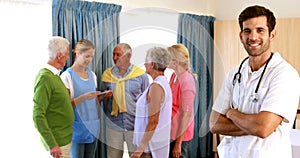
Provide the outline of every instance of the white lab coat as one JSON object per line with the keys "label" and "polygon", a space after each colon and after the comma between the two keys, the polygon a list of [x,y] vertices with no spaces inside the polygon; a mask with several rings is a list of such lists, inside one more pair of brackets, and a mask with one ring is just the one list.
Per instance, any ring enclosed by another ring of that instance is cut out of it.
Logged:
{"label": "white lab coat", "polygon": [[223,83],[222,88],[213,106],[213,110],[225,115],[230,106],[231,102],[233,102],[234,107],[241,112],[249,114],[256,114],[262,111],[268,111],[281,116],[285,119],[270,136],[264,139],[252,135],[242,136],[234,136],[230,137],[226,136],[222,141],[218,148],[220,158],[266,158],[283,157],[288,158],[292,157],[290,138],[290,130],[292,127],[299,101],[300,92],[300,82],[298,72],[281,57],[279,53],[274,53],[272,58],[269,63],[264,74],[258,90],[258,100],[255,104],[251,99],[251,95],[253,95],[260,77],[264,68],[264,66],[255,72],[252,72],[249,66],[248,59],[243,65],[241,69],[241,83],[236,83],[234,91],[232,83],[234,74],[238,71],[238,67],[229,72]]}

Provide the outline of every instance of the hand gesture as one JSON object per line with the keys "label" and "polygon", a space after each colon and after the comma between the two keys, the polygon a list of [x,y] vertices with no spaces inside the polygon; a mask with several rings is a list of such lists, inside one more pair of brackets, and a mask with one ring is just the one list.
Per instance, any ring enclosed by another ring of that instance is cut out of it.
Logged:
{"label": "hand gesture", "polygon": [[97,97],[99,94],[100,96],[100,91],[91,91],[93,92],[88,92],[84,94],[85,98],[84,96],[85,100],[90,100]]}

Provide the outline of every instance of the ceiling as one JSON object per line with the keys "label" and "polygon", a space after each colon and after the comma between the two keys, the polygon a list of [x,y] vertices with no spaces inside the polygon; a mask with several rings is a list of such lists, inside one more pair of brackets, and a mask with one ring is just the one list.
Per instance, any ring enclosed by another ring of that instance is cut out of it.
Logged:
{"label": "ceiling", "polygon": [[[239,14],[242,10],[248,6],[257,4],[258,5],[262,5],[272,10],[277,18],[291,18],[300,17],[300,0],[150,0],[152,1],[146,0],[96,0],[96,1],[108,3],[113,3],[122,5],[123,9],[122,11],[125,11],[129,9],[147,7],[156,7],[170,9],[180,12],[199,14],[209,15],[213,16],[218,20],[236,20]],[[88,1],[94,1],[90,0]]]}
{"label": "ceiling", "polygon": [[[122,5],[122,11],[140,8],[148,7],[152,7],[172,10],[173,11],[185,13],[189,13],[201,15],[209,15],[213,16],[218,20],[236,20],[239,14],[242,10],[248,6],[253,5],[262,5],[271,10],[272,10],[277,18],[300,18],[300,0],[84,0],[87,1],[94,1],[108,3],[112,3]],[[15,0],[13,2],[19,2],[42,3],[51,3],[53,0]],[[13,0],[0,0],[2,2],[10,2]]]}

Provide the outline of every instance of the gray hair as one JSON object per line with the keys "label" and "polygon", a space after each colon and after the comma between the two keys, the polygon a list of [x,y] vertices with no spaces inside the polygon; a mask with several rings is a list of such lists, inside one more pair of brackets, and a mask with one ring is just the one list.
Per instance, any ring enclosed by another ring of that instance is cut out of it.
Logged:
{"label": "gray hair", "polygon": [[171,60],[171,57],[167,49],[160,47],[152,47],[154,48],[150,48],[147,52],[146,58],[146,62],[154,62],[155,64],[154,70],[155,69],[159,71],[164,71],[168,66]]}
{"label": "gray hair", "polygon": [[123,54],[130,53],[128,54],[132,54],[132,49],[129,44],[125,43],[120,43],[115,46],[116,47],[120,47],[123,52]]}
{"label": "gray hair", "polygon": [[[51,37],[48,44],[48,51],[49,59],[53,60],[54,59],[55,59],[58,52],[65,53],[69,47],[70,42],[65,38],[57,36],[53,36],[55,37]],[[69,53],[68,51],[67,53]]]}

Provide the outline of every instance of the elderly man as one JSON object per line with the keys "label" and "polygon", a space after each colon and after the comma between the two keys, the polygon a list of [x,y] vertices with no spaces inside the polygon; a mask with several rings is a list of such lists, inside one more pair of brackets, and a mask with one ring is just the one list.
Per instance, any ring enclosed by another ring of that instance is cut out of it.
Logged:
{"label": "elderly man", "polygon": [[113,97],[108,99],[104,99],[103,103],[106,116],[106,134],[107,154],[108,158],[122,158],[124,150],[123,147],[124,142],[126,142],[129,152],[129,154],[135,151],[135,147],[133,144],[133,134],[135,117],[136,105],[136,97],[144,91],[147,87],[150,81],[144,71],[130,62],[132,51],[131,47],[125,43],[121,43],[116,45],[113,51],[113,60],[115,64],[113,67],[106,69],[102,76],[101,91],[108,90],[113,90]]}
{"label": "elderly man", "polygon": [[72,126],[74,120],[74,116],[70,98],[69,93],[62,81],[59,75],[60,69],[64,66],[66,62],[69,58],[69,42],[67,39],[60,37],[52,37],[49,41],[48,47],[48,51],[49,59],[46,66],[39,71],[35,79],[34,88],[34,92],[33,103],[34,101],[33,116],[34,124],[39,133],[40,133],[41,139],[46,149],[46,150],[50,150],[50,155],[54,158],[70,158],[70,151],[72,136],[73,131]]}

